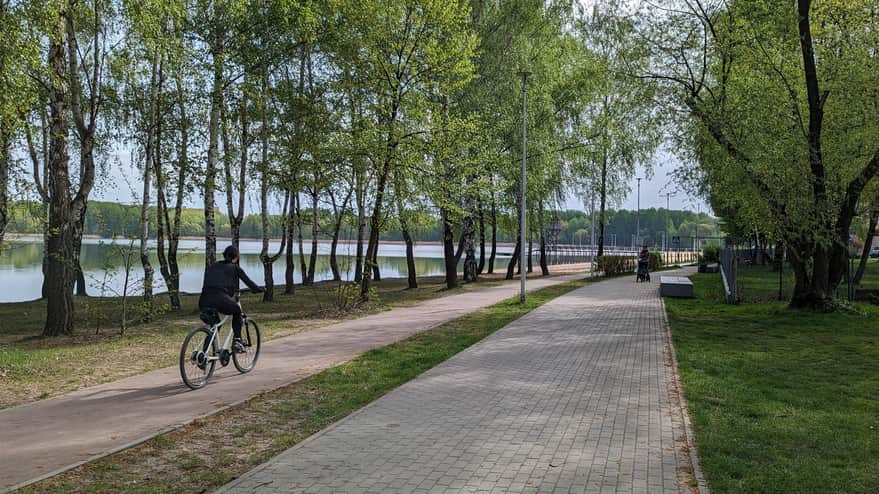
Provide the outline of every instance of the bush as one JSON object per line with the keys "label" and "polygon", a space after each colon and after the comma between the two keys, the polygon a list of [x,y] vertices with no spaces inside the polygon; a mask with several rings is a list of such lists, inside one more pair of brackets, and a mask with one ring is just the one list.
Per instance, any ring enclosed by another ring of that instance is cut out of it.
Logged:
{"label": "bush", "polygon": [[703,247],[702,256],[706,263],[714,263],[720,261],[720,253],[722,249],[719,244],[709,244]]}
{"label": "bush", "polygon": [[596,270],[603,273],[606,276],[614,276],[627,273],[631,273],[635,271],[636,265],[635,258],[627,256],[613,255],[599,256],[595,260],[596,266]]}
{"label": "bush", "polygon": [[[360,284],[357,282],[350,282],[348,283],[341,283],[335,290],[335,295],[333,302],[336,310],[342,313],[348,313],[361,306],[363,302],[360,293]],[[375,287],[371,287],[367,299],[367,303],[379,303],[380,299]]]}
{"label": "bush", "polygon": [[648,267],[649,271],[656,271],[662,268],[664,264],[661,253],[656,252],[650,253],[650,258]]}

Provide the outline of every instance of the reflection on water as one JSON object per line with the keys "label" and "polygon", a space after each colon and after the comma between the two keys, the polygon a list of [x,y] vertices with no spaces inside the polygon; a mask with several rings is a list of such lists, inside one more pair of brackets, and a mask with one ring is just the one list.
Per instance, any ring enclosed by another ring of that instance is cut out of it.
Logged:
{"label": "reflection on water", "polygon": [[[41,239],[23,239],[8,241],[0,255],[0,302],[12,302],[39,299],[42,285],[42,267],[43,247]],[[90,287],[89,294],[111,296],[121,293],[124,280],[125,251],[128,247],[128,241],[116,242],[108,240],[86,239],[83,244],[81,264]],[[180,242],[178,257],[181,274],[181,291],[198,292],[201,287],[204,264],[203,241],[186,240]],[[381,244],[378,260],[383,278],[405,277],[407,270],[404,245]],[[420,245],[415,247],[415,263],[418,276],[438,275],[443,273],[442,245]],[[262,243],[254,241],[241,241],[241,266],[256,283],[263,284],[264,276],[259,256]],[[355,244],[340,244],[338,248],[338,265],[344,280],[353,279]],[[332,273],[329,263],[329,244],[319,244],[315,278],[319,280],[332,279]],[[129,290],[138,285],[143,274],[136,243],[133,252]],[[284,283],[285,261],[283,256],[273,265],[275,283]],[[151,260],[155,272],[155,289],[162,292],[165,288],[164,281],[159,273],[158,261],[153,250]],[[500,256],[496,259],[496,269],[506,269],[511,248],[498,248]],[[300,262],[296,255],[295,283],[301,283]],[[218,242],[218,252],[228,243]],[[280,245],[273,242],[272,248],[275,253]],[[309,243],[306,248],[306,260],[311,247]]]}

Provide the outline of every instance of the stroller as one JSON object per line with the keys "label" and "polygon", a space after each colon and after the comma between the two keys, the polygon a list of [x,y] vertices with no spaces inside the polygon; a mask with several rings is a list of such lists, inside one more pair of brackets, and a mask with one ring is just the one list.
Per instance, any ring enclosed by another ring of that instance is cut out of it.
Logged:
{"label": "stroller", "polygon": [[636,278],[636,282],[650,282],[650,275],[648,269],[649,265],[649,261],[640,259],[639,258],[638,263]]}

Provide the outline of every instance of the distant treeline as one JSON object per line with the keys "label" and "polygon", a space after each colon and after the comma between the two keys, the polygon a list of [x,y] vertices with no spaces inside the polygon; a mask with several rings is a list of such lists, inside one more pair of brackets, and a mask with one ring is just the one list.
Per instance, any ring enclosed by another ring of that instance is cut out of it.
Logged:
{"label": "distant treeline", "polygon": [[[663,232],[668,231],[670,236],[695,237],[697,229],[700,237],[716,237],[722,234],[717,220],[705,214],[698,214],[688,211],[673,211],[651,208],[640,211],[641,236],[644,242],[651,244],[661,244]],[[89,203],[85,223],[85,235],[124,238],[139,236],[140,206],[94,201]],[[589,243],[591,239],[591,215],[583,211],[567,210],[546,213],[545,221],[547,230],[552,223],[558,225],[558,243]],[[43,234],[45,216],[42,205],[20,202],[12,205],[9,232],[21,234]],[[606,232],[608,245],[629,245],[638,221],[636,212],[625,210],[609,210],[607,219]],[[439,218],[423,214],[412,232],[417,241],[442,241],[442,230]],[[204,212],[200,209],[183,209],[181,217],[181,236],[200,237],[204,235]],[[262,238],[261,221],[259,215],[252,214],[245,217],[241,226],[241,238]],[[499,217],[498,241],[512,243],[515,232],[513,217]],[[270,218],[270,237],[279,239],[282,234],[282,218],[273,214]],[[230,236],[229,218],[222,213],[217,215],[217,232],[219,236]],[[341,231],[341,239],[352,239],[356,237],[356,228],[349,215]],[[332,219],[329,211],[322,211],[320,221],[325,230],[320,237],[330,239]],[[402,241],[401,231],[393,222],[382,236],[383,240]],[[303,224],[310,225],[311,221],[308,211],[303,211]],[[155,233],[154,218],[150,230]]]}

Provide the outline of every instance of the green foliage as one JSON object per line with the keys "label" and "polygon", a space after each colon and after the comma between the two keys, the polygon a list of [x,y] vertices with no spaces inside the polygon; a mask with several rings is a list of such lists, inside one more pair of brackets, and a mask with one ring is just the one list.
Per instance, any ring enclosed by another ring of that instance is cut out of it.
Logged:
{"label": "green foliage", "polygon": [[[38,93],[38,87],[32,75],[40,67],[41,57],[38,33],[42,23],[41,17],[36,9],[32,10],[28,2],[13,2],[5,1],[0,3],[0,31],[3,35],[0,47],[0,85],[3,89],[0,93],[0,132],[4,138],[17,132],[24,121],[24,116],[36,100]],[[0,153],[5,153],[6,149],[0,149]]]}
{"label": "green foliage", "polygon": [[612,0],[599,3],[590,11],[584,11],[576,23],[578,35],[589,60],[581,69],[581,76],[589,81],[590,98],[583,102],[578,102],[569,109],[568,121],[575,134],[575,142],[584,144],[565,153],[571,160],[578,191],[585,201],[596,197],[602,208],[621,201],[628,193],[637,167],[641,166],[649,177],[652,172],[653,155],[662,138],[660,116],[653,108],[655,104],[655,86],[632,77],[632,73],[640,70],[648,63],[643,43],[635,34],[635,23],[619,14],[626,8],[621,1]]}
{"label": "green foliage", "polygon": [[634,272],[636,268],[636,259],[630,256],[612,255],[599,256],[595,258],[596,270],[606,276],[615,276]]}
{"label": "green foliage", "polygon": [[664,261],[661,253],[655,252],[651,252],[649,257],[648,268],[651,271],[658,271],[664,267]]}
{"label": "green foliage", "polygon": [[720,253],[722,249],[720,245],[711,243],[704,246],[702,252],[702,257],[706,263],[714,263],[719,262],[720,258]]}
{"label": "green foliage", "polygon": [[875,56],[879,27],[873,1],[784,2],[759,0],[699,3],[673,0],[662,15],[655,16],[644,6],[641,37],[654,49],[654,69],[645,70],[667,96],[668,111],[689,114],[690,119],[677,119],[679,153],[686,163],[683,175],[691,191],[705,194],[731,234],[745,238],[759,235],[784,242],[793,254],[788,258],[798,266],[800,290],[794,297],[797,305],[808,306],[826,303],[844,275],[849,231],[863,193],[879,172],[879,118],[879,95],[871,89],[879,83],[879,59]]}
{"label": "green foliage", "polygon": [[341,313],[348,313],[365,303],[372,304],[380,303],[380,298],[376,289],[372,286],[366,300],[361,296],[359,283],[355,282],[349,283],[341,283],[335,290],[335,296],[333,300],[334,306],[337,311]]}

